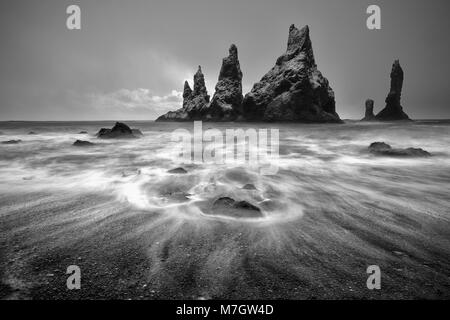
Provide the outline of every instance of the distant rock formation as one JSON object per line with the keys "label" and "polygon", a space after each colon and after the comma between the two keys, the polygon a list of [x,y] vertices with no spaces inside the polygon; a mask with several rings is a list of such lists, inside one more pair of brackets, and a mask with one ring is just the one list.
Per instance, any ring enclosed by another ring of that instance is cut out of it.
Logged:
{"label": "distant rock formation", "polygon": [[308,26],[299,30],[292,24],[289,31],[288,45],[286,53],[279,57],[274,67],[262,78],[260,82],[256,83],[250,93],[245,96],[243,104],[244,118],[250,121],[285,121],[308,122],[331,122],[340,123],[341,121],[335,110],[335,99],[334,92],[330,87],[327,79],[323,77],[315,62]]}
{"label": "distant rock formation", "polygon": [[210,102],[210,98],[207,92],[203,73],[200,65],[197,72],[194,76],[194,89],[192,90],[189,85],[187,80],[184,85],[183,96],[183,107],[176,111],[170,112],[158,118],[156,121],[185,121],[202,120],[205,110]]}
{"label": "distant rock formation", "polygon": [[230,121],[239,120],[242,116],[242,103],[243,99],[242,90],[242,74],[238,57],[238,52],[237,48],[233,43],[229,50],[229,56],[223,59],[223,61],[217,84],[215,88],[215,93],[205,115],[207,120],[216,121]]}
{"label": "distant rock formation", "polygon": [[399,62],[400,61],[396,59],[392,67],[391,76],[390,74],[391,80],[390,91],[386,99],[386,106],[381,112],[376,115],[376,119],[382,121],[405,120],[411,120],[408,116],[403,110],[401,103],[401,98],[404,76],[404,74]]}
{"label": "distant rock formation", "polygon": [[73,144],[73,146],[80,147],[85,147],[94,146],[94,143],[88,142],[90,141],[76,140]]}
{"label": "distant rock formation", "polygon": [[373,142],[369,147],[369,152],[373,154],[382,156],[399,157],[428,157],[432,155],[430,153],[420,148],[409,148],[403,149],[393,148],[389,145],[383,142]]}
{"label": "distant rock formation", "polygon": [[143,135],[141,131],[137,129],[132,129],[124,123],[116,122],[115,126],[111,129],[102,128],[97,134],[98,139],[99,138],[106,139],[122,139],[137,138]]}
{"label": "distant rock formation", "polygon": [[374,101],[370,99],[367,99],[365,103],[365,117],[360,121],[372,121],[376,120],[373,110],[374,110]]}
{"label": "distant rock formation", "polygon": [[211,104],[207,95],[201,70],[197,73],[199,84],[197,90],[195,78],[193,92],[186,82],[183,95],[183,107],[176,111],[168,113],[158,118],[157,121],[191,121],[195,120],[212,121],[281,121],[304,122],[327,122],[338,123],[342,122],[336,112],[334,92],[330,87],[327,79],[323,77],[315,62],[308,26],[300,30],[293,25],[289,29],[288,47],[286,53],[279,57],[275,65],[253,88],[243,99],[242,92],[242,74],[238,58],[238,50],[234,44],[229,48],[229,56],[223,59],[222,67]]}

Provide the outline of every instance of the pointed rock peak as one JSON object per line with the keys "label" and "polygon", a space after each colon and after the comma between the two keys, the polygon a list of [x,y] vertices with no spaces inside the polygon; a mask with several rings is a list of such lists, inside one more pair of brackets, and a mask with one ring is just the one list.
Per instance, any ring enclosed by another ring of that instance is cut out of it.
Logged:
{"label": "pointed rock peak", "polygon": [[402,68],[401,68],[399,60],[395,60],[392,67],[392,74],[402,74],[403,72]]}
{"label": "pointed rock peak", "polygon": [[232,44],[229,49],[229,52],[230,56],[236,57],[236,59],[238,55],[238,51],[237,48],[235,44]]}
{"label": "pointed rock peak", "polygon": [[206,96],[207,94],[207,90],[206,88],[204,76],[202,72],[201,66],[200,65],[197,72],[194,76],[194,82],[193,95],[202,95]]}
{"label": "pointed rock peak", "polygon": [[303,47],[306,43],[310,48],[311,44],[309,34],[309,26],[307,25],[301,29],[296,28],[294,24],[293,23],[290,27],[289,32],[288,47],[288,51]]}
{"label": "pointed rock peak", "polygon": [[192,92],[192,89],[191,89],[189,84],[188,81],[185,81],[184,86],[183,94],[183,98],[185,99],[191,96]]}

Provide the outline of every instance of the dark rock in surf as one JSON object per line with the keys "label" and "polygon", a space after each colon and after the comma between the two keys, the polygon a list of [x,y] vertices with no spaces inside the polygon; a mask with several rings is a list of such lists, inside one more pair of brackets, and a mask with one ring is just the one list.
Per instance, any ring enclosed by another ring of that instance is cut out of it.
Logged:
{"label": "dark rock in surf", "polygon": [[36,135],[36,133],[32,131],[27,134],[29,135]]}
{"label": "dark rock in surf", "polygon": [[390,91],[386,99],[386,107],[376,115],[376,119],[382,121],[409,120],[410,120],[409,116],[404,112],[401,103],[401,98],[404,76],[404,74],[399,62],[399,60],[396,60],[392,67],[390,78],[391,78]]}
{"label": "dark rock in surf", "polygon": [[391,149],[391,146],[383,142],[373,142],[369,147],[369,151],[374,152],[385,150],[387,149]]}
{"label": "dark rock in surf", "polygon": [[244,118],[249,121],[284,121],[307,122],[323,122],[342,123],[335,109],[335,97],[327,79],[323,77],[316,64],[313,52],[308,25],[300,30],[291,24],[289,32],[287,51],[279,57],[275,65],[253,88],[245,97],[243,103]]}
{"label": "dark rock in surf", "polygon": [[430,157],[431,155],[430,153],[420,148],[407,148],[405,149],[393,148],[389,145],[383,142],[374,142],[369,147],[369,152],[373,154],[382,156],[399,157]]}
{"label": "dark rock in surf", "polygon": [[4,141],[0,143],[2,144],[9,145],[18,144],[22,142],[22,140],[10,140],[8,141]]}
{"label": "dark rock in surf", "polygon": [[102,128],[97,134],[98,139],[99,138],[106,139],[124,139],[137,138],[137,137],[142,135],[142,134],[139,130],[135,129],[131,129],[130,127],[123,123],[117,122],[113,128],[111,129]]}
{"label": "dark rock in surf", "polygon": [[215,88],[215,93],[209,106],[205,111],[204,119],[211,121],[233,121],[242,119],[242,103],[243,99],[242,90],[242,74],[238,57],[238,52],[237,47],[233,44],[229,49],[229,56],[223,59],[222,65],[217,84]]}
{"label": "dark rock in surf", "polygon": [[88,134],[88,132],[86,131],[80,131],[79,134]]}
{"label": "dark rock in surf", "polygon": [[168,173],[173,174],[186,174],[188,173],[184,168],[178,167],[180,168],[176,168],[168,171]]}
{"label": "dark rock in surf", "polygon": [[370,99],[367,99],[365,103],[365,117],[360,121],[372,121],[376,120],[373,110],[374,110],[374,101]]}
{"label": "dark rock in surf", "polygon": [[94,143],[92,143],[88,141],[76,140],[73,144],[73,146],[80,147],[85,147],[94,146]]}
{"label": "dark rock in surf", "polygon": [[186,81],[184,85],[183,96],[183,107],[177,111],[169,112],[164,115],[159,117],[156,121],[185,121],[202,120],[203,115],[210,101],[210,97],[207,93],[207,91],[203,74],[200,65],[197,72],[194,76],[194,88],[192,91],[191,89],[187,81]]}
{"label": "dark rock in surf", "polygon": [[252,184],[246,184],[246,185],[242,187],[242,189],[247,190],[257,190],[257,188]]}
{"label": "dark rock in surf", "polygon": [[251,204],[246,201],[235,201],[234,199],[227,197],[223,197],[216,200],[213,204],[211,211],[211,215],[219,215],[228,216],[236,218],[259,218],[263,217],[261,210],[257,207]]}

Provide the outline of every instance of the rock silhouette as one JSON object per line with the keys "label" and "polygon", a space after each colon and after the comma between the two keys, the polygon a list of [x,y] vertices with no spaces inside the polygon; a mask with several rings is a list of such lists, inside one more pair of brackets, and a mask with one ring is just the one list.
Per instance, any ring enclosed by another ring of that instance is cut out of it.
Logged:
{"label": "rock silhouette", "polygon": [[376,115],[376,119],[382,121],[405,120],[411,120],[408,116],[403,110],[401,103],[401,98],[404,76],[403,70],[400,65],[399,60],[395,60],[392,69],[390,77],[391,77],[390,91],[386,99],[386,107],[380,112]]}
{"label": "rock silhouette", "polygon": [[342,122],[335,110],[335,100],[334,93],[329,84],[327,79],[323,77],[315,62],[308,25],[300,30],[292,25],[290,26],[287,51],[279,57],[274,67],[262,78],[260,82],[256,83],[250,93],[245,96],[243,104],[244,118],[250,121],[286,121],[309,122]]}
{"label": "rock silhouette", "polygon": [[364,121],[372,121],[376,120],[373,110],[374,110],[374,101],[370,99],[367,99],[365,103],[365,117],[361,120]]}

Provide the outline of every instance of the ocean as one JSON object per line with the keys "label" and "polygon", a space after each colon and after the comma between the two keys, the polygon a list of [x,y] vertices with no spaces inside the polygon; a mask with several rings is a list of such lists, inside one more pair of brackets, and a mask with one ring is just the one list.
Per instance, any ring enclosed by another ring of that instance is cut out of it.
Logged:
{"label": "ocean", "polygon": [[[321,299],[450,299],[450,121],[429,120],[406,123],[366,123],[347,120],[345,124],[203,123],[204,130],[214,128],[223,132],[230,128],[279,129],[279,157],[272,159],[278,170],[274,175],[262,175],[257,166],[244,164],[184,163],[176,156],[172,134],[177,129],[193,130],[193,123],[126,122],[130,127],[142,130],[143,138],[120,140],[100,140],[94,134],[102,127],[111,128],[115,122],[0,122],[0,141],[21,140],[19,144],[0,144],[0,298],[75,299]],[[252,204],[261,210],[261,216],[256,218],[223,215],[214,211],[213,202],[222,196]],[[368,153],[368,146],[378,140],[400,148],[414,147],[426,149],[433,156],[424,158],[382,157]],[[70,291],[66,287],[66,270],[69,265],[78,265],[82,273],[82,289]],[[373,265],[381,267],[382,290],[368,290],[366,269]],[[77,139],[90,141],[96,144],[85,148],[72,146]],[[169,174],[169,170],[183,166],[187,174]],[[252,183],[254,190],[242,189]]]}

